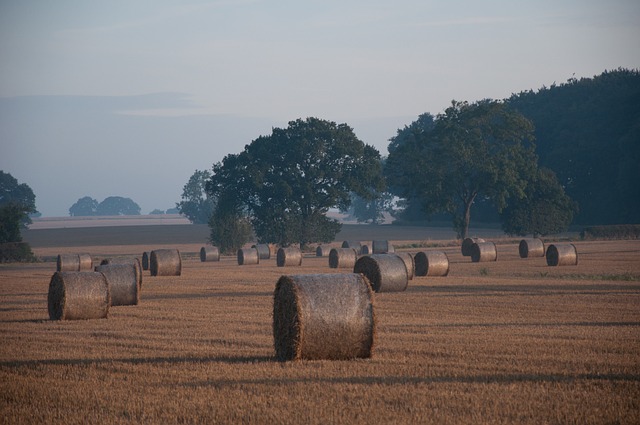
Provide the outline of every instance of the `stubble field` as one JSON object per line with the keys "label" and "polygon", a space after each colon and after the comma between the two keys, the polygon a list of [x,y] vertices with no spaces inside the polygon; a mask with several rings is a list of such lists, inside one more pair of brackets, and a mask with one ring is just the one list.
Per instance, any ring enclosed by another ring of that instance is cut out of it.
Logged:
{"label": "stubble field", "polygon": [[[447,277],[417,277],[404,293],[375,293],[376,337],[373,357],[367,360],[276,362],[272,331],[273,289],[282,274],[345,273],[349,270],[328,268],[328,258],[305,257],[301,267],[277,267],[274,258],[252,266],[238,266],[234,256],[203,264],[195,255],[202,244],[179,244],[184,257],[181,277],[152,277],[145,271],[140,305],[111,307],[108,319],[80,321],[49,321],[47,309],[48,283],[55,269],[55,262],[0,266],[0,411],[4,423],[268,423],[280,424],[375,423],[640,423],[640,241],[575,242],[580,258],[578,266],[548,267],[544,258],[520,259],[515,240],[499,239],[497,263],[473,263],[445,240],[441,249],[448,253],[452,269]],[[91,252],[97,261],[101,255],[138,254],[161,246],[113,245],[75,247],[33,249],[44,258],[60,253]],[[404,248],[414,253],[423,248]]]}

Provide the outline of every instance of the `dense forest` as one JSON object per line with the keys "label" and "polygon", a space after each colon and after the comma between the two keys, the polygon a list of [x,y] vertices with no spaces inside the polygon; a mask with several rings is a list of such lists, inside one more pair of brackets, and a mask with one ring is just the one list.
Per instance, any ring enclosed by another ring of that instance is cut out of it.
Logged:
{"label": "dense forest", "polygon": [[578,205],[579,210],[573,221],[576,225],[640,223],[640,71],[619,69],[614,71],[607,71],[593,78],[572,79],[562,84],[517,94],[508,99],[507,103],[531,120],[535,127],[536,152],[539,158],[539,164],[554,171],[566,192]]}

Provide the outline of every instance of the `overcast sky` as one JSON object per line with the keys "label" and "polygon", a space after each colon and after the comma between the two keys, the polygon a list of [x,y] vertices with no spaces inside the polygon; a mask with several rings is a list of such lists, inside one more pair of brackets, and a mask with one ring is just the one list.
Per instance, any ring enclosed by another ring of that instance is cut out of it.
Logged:
{"label": "overcast sky", "polygon": [[636,0],[499,0],[394,0],[325,0],[269,1],[265,0],[177,1],[96,0],[16,1],[0,0],[0,168],[35,190],[37,208],[45,216],[64,216],[76,200],[87,195],[100,201],[111,195],[129,197],[139,204],[143,212],[174,207],[187,180],[196,169],[207,169],[230,153],[238,153],[254,139],[297,118],[316,117],[350,125],[361,140],[376,147],[385,156],[389,138],[423,112],[440,113],[454,100],[502,99],[521,91],[562,83],[571,78],[591,77],[619,67],[640,69],[640,2]]}

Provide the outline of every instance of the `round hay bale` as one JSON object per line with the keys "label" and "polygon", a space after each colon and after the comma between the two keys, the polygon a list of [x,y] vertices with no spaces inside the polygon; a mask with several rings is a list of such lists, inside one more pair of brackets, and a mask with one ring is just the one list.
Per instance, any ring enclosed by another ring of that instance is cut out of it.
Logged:
{"label": "round hay bale", "polygon": [[299,248],[294,247],[290,247],[282,248],[282,247],[278,249],[276,257],[276,262],[278,267],[291,266],[300,266],[302,263],[302,254]]}
{"label": "round hay bale", "polygon": [[362,245],[360,241],[343,241],[342,246],[342,248],[352,248],[356,250],[356,254],[360,255],[362,252]]}
{"label": "round hay bale", "polygon": [[237,251],[237,257],[238,265],[246,265],[259,264],[260,258],[257,249],[253,248],[242,248]]}
{"label": "round hay bale", "polygon": [[149,253],[147,252],[143,252],[142,257],[142,268],[144,271],[149,270]]}
{"label": "round hay bale", "polygon": [[492,242],[480,242],[472,245],[471,252],[471,256],[472,262],[484,262],[497,261],[497,250],[495,244]]}
{"label": "round hay bale", "polygon": [[521,258],[538,257],[545,257],[545,251],[544,244],[542,240],[537,238],[532,238],[530,239],[522,239],[519,244],[519,254]]}
{"label": "round hay bale", "polygon": [[283,276],[277,281],[274,293],[273,318],[273,331],[276,356],[279,361],[298,360],[340,360],[371,357],[375,339],[375,318],[372,292],[368,282],[361,274],[319,274]]}
{"label": "round hay bale", "polygon": [[51,320],[74,320],[107,318],[111,302],[110,297],[109,285],[106,278],[101,272],[55,272],[50,281],[48,296],[48,312]]}
{"label": "round hay bale", "polygon": [[207,261],[211,262],[216,261],[214,262],[220,261],[220,253],[218,247],[212,246],[205,246],[207,247],[202,247],[200,250],[200,258],[201,262],[207,262]]}
{"label": "round hay bale", "polygon": [[375,254],[384,254],[389,252],[389,248],[390,244],[387,240],[375,240],[373,241],[372,242],[372,253]]}
{"label": "round hay bale", "polygon": [[79,260],[79,271],[91,271],[93,268],[93,261],[91,255],[86,253],[80,253],[82,254],[78,254]]}
{"label": "round hay bale", "polygon": [[111,306],[117,306],[136,305],[139,303],[140,289],[137,266],[133,263],[125,264],[103,264],[96,266],[95,271],[104,274],[109,285],[109,289],[111,296]]}
{"label": "round hay bale", "polygon": [[395,255],[399,256],[404,262],[407,269],[408,277],[409,281],[413,279],[415,274],[415,265],[414,258],[410,253],[404,252],[399,252],[395,254]]}
{"label": "round hay bale", "polygon": [[331,245],[325,244],[321,245],[318,245],[316,249],[316,256],[319,257],[328,257],[330,252],[332,248]]}
{"label": "round hay bale", "polygon": [[140,261],[137,257],[114,257],[112,258],[108,258],[101,261],[100,265],[114,265],[118,264],[131,265],[133,266],[136,274],[136,279],[140,288],[142,285],[142,269]]}
{"label": "round hay bale", "polygon": [[363,255],[368,255],[372,253],[371,251],[372,251],[369,245],[367,244],[362,244],[361,247],[360,254]]}
{"label": "round hay bale", "polygon": [[373,254],[369,256],[364,256],[358,259],[354,267],[354,273],[361,273],[367,278],[375,292],[400,292],[406,290],[408,283],[408,272],[404,261],[398,256],[394,254]]}
{"label": "round hay bale", "polygon": [[481,238],[465,238],[462,243],[461,250],[462,255],[465,256],[471,256],[472,254],[472,248],[474,243],[480,243],[485,242],[485,240]]}
{"label": "round hay bale", "polygon": [[356,250],[352,248],[332,248],[329,254],[329,268],[347,268],[352,269],[354,266],[358,258],[358,255]]}
{"label": "round hay bale", "polygon": [[576,247],[573,244],[567,243],[565,244],[554,244],[550,245],[547,249],[546,256],[546,261],[548,266],[553,266],[578,265],[578,256]]}
{"label": "round hay bale", "polygon": [[180,253],[177,249],[160,249],[151,251],[150,260],[150,270],[151,276],[180,276],[182,264]]}
{"label": "round hay bale", "polygon": [[447,253],[440,251],[421,251],[414,256],[415,266],[415,272],[416,276],[447,276],[450,268]]}
{"label": "round hay bale", "polygon": [[266,259],[270,259],[271,257],[271,249],[269,245],[270,244],[255,244],[257,245],[252,245],[252,248],[256,249],[258,253],[260,261],[261,260]]}
{"label": "round hay bale", "polygon": [[57,272],[76,271],[80,271],[80,257],[76,254],[59,254],[57,257]]}

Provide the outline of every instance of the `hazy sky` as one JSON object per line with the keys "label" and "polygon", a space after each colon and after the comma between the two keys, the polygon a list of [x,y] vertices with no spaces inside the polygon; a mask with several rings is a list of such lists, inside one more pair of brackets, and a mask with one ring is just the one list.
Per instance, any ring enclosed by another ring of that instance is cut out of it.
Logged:
{"label": "hazy sky", "polygon": [[46,216],[63,216],[77,199],[87,195],[100,201],[111,195],[131,197],[145,212],[173,207],[180,198],[183,186],[196,169],[208,169],[227,154],[239,152],[254,139],[294,119],[312,116],[351,125],[359,138],[385,154],[389,138],[423,112],[441,113],[453,99],[473,101],[485,98],[501,99],[521,91],[562,83],[570,78],[592,77],[608,69],[640,67],[640,3],[636,0],[437,1],[425,0],[222,1],[100,0],[13,1],[0,0],[0,168],[35,190],[37,208]]}

